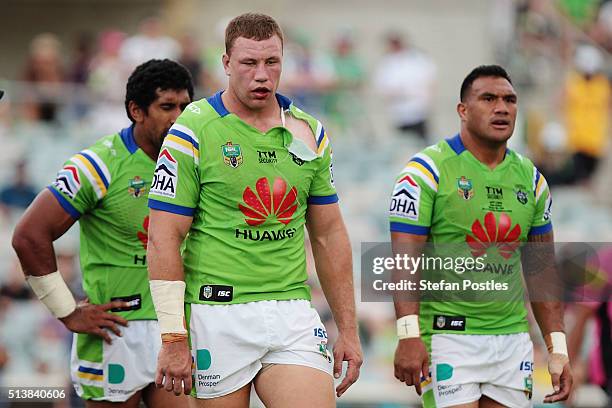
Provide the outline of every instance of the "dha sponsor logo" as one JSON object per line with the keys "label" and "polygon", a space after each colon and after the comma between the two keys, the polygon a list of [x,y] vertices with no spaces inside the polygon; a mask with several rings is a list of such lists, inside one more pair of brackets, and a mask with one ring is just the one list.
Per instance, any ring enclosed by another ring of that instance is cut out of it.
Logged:
{"label": "dha sponsor logo", "polygon": [[392,216],[418,221],[418,211],[420,196],[420,186],[408,175],[406,175],[399,180],[398,180],[394,188],[393,194],[390,207],[390,215]]}
{"label": "dha sponsor logo", "polygon": [[166,197],[175,198],[176,194],[176,188],[178,180],[178,163],[167,149],[163,149],[160,154],[157,163],[150,192],[152,194]]}
{"label": "dha sponsor logo", "polygon": [[501,213],[497,222],[494,212],[488,212],[484,218],[484,227],[479,220],[475,220],[471,228],[473,235],[466,235],[466,241],[471,249],[472,255],[478,257],[485,255],[489,247],[496,247],[500,255],[505,259],[509,259],[520,245],[519,239],[521,232],[521,227],[517,223],[512,229],[512,219],[505,213]]}

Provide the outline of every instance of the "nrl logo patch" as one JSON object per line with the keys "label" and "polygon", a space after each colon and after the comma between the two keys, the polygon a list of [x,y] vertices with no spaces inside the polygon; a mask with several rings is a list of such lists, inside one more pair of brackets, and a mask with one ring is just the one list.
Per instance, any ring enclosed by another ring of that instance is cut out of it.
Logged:
{"label": "nrl logo patch", "polygon": [[436,326],[440,329],[442,329],[446,324],[446,320],[444,316],[438,316],[436,320]]}
{"label": "nrl logo patch", "polygon": [[130,195],[135,198],[142,197],[146,192],[146,182],[140,176],[136,176],[132,179],[128,181],[128,191]]}
{"label": "nrl logo patch", "polygon": [[222,145],[222,153],[225,164],[233,168],[239,167],[243,162],[243,158],[241,149],[239,144],[233,144],[230,140],[224,145]]}
{"label": "nrl logo patch", "polygon": [[210,299],[212,296],[212,287],[210,286],[205,286],[202,291],[203,297],[207,299]]}

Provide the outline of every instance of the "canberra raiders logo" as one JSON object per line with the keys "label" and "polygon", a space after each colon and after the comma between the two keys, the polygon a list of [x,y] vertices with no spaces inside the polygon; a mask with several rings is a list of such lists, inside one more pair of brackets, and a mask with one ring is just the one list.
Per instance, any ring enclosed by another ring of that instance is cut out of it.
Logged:
{"label": "canberra raiders logo", "polygon": [[473,187],[471,180],[466,178],[465,176],[460,176],[462,177],[457,180],[458,192],[459,196],[466,200],[468,200],[472,198],[474,194]]}
{"label": "canberra raiders logo", "polygon": [[222,145],[222,153],[225,164],[233,168],[237,168],[239,166],[243,163],[243,158],[241,150],[240,145],[236,144],[232,144],[229,140],[225,145]]}
{"label": "canberra raiders logo", "polygon": [[129,194],[135,198],[142,197],[146,192],[147,184],[140,176],[136,176],[132,179],[128,181],[128,190]]}

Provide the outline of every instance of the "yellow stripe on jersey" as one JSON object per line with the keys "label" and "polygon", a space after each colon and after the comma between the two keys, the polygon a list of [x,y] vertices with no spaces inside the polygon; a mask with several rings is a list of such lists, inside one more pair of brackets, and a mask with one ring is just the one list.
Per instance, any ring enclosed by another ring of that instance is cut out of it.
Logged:
{"label": "yellow stripe on jersey", "polygon": [[406,167],[411,167],[417,169],[421,174],[429,179],[437,189],[438,185],[432,173],[426,168],[421,164],[417,162],[412,161],[408,163]]}
{"label": "yellow stripe on jersey", "polygon": [[318,147],[317,152],[318,155],[321,155],[327,146],[329,141],[328,138],[327,133],[325,132],[322,140]]}
{"label": "yellow stripe on jersey", "polygon": [[164,141],[168,141],[173,142],[193,152],[193,156],[198,160],[199,160],[199,150],[191,143],[177,136],[170,134],[168,134],[165,139]]}
{"label": "yellow stripe on jersey", "polygon": [[96,170],[87,158],[80,154],[76,154],[73,159],[77,160],[88,170],[90,177],[90,181],[93,177],[93,179],[99,188],[103,197],[106,194],[107,190],[100,176]]}

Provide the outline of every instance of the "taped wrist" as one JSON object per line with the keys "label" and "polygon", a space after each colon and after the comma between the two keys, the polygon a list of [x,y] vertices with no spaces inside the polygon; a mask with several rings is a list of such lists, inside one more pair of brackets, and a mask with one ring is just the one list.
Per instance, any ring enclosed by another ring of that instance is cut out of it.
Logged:
{"label": "taped wrist", "polygon": [[55,317],[60,318],[64,318],[73,312],[76,308],[76,301],[58,270],[49,274],[41,276],[34,276],[30,275],[26,277],[26,281],[40,301],[44,304]]}
{"label": "taped wrist", "polygon": [[184,303],[185,281],[152,280],[149,282],[151,294],[161,333],[163,338],[165,334],[173,334],[186,336],[187,332],[185,328],[184,319]]}
{"label": "taped wrist", "polygon": [[554,353],[563,355],[568,356],[567,342],[565,333],[561,332],[552,332],[544,337],[547,348],[549,353]]}
{"label": "taped wrist", "polygon": [[419,338],[420,336],[419,322],[418,315],[414,314],[412,315],[407,315],[402,317],[397,320],[397,334],[399,339],[412,338]]}

